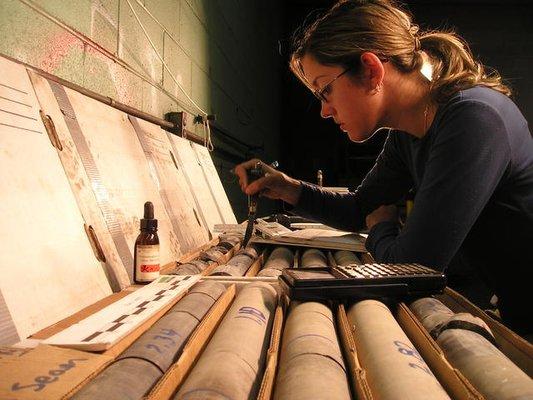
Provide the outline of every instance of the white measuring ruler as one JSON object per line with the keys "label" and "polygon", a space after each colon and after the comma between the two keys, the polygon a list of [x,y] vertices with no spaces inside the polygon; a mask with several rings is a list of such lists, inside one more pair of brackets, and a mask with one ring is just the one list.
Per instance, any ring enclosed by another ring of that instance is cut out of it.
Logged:
{"label": "white measuring ruler", "polygon": [[200,279],[201,275],[186,276],[163,275],[153,282],[141,288],[88,317],[43,341],[43,343],[53,345],[91,351],[100,351],[105,350],[112,346],[142,324],[178,296],[185,292]]}

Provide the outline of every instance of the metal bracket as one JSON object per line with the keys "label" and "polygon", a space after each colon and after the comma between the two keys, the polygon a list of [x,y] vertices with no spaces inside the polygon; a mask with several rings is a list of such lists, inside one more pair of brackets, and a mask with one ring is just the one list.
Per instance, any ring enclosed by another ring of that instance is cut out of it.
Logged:
{"label": "metal bracket", "polygon": [[85,224],[84,225],[84,229],[87,235],[92,248],[95,255],[98,261],[105,262],[106,262],[106,258],[95,231],[94,230],[92,226]]}
{"label": "metal bracket", "polygon": [[57,133],[55,126],[51,117],[43,112],[43,110],[39,110],[39,113],[50,140],[52,144],[58,151],[62,151],[63,149],[62,145]]}
{"label": "metal bracket", "polygon": [[168,130],[171,132],[185,138],[188,136],[195,136],[191,131],[187,129],[188,125],[193,125],[193,118],[189,113],[183,112],[170,112],[165,114],[165,120],[166,120],[174,124],[175,127]]}

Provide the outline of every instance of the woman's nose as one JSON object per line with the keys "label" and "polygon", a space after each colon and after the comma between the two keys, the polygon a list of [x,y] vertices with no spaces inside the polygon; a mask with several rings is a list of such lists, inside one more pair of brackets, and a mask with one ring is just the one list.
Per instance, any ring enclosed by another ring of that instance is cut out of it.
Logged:
{"label": "woman's nose", "polygon": [[321,104],[321,109],[320,114],[322,118],[329,118],[333,116],[333,109],[329,103],[327,102],[322,101]]}

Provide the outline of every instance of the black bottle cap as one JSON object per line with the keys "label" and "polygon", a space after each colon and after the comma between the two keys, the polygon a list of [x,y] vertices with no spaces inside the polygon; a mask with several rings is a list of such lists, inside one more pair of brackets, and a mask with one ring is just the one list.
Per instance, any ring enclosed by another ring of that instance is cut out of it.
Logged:
{"label": "black bottle cap", "polygon": [[152,203],[147,201],[144,205],[144,218],[140,220],[140,224],[141,230],[147,230],[156,231],[157,229],[158,221],[154,217],[154,208]]}

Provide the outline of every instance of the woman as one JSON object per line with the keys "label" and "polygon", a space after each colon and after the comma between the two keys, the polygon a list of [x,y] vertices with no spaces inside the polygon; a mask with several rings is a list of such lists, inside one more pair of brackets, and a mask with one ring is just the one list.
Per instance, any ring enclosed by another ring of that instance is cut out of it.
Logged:
{"label": "woman", "polygon": [[[518,310],[525,305],[527,310],[531,304],[528,279],[533,263],[531,247],[533,243],[533,142],[524,117],[509,97],[511,93],[496,73],[488,74],[483,66],[474,60],[466,44],[455,34],[435,31],[420,33],[406,12],[388,0],[341,1],[309,26],[297,37],[290,65],[293,72],[322,101],[321,116],[334,120],[353,142],[365,142],[378,128],[391,127],[383,149],[374,166],[354,193],[336,194],[291,178],[266,166],[267,176],[248,185],[245,171],[258,161],[252,160],[235,167],[243,190],[249,194],[260,191],[266,197],[283,200],[294,206],[296,212],[344,230],[370,229],[366,247],[378,262],[416,262],[444,271],[456,255],[464,256],[499,298],[499,309],[505,323],[522,334],[531,331],[531,324]],[[412,188],[416,191],[415,205],[405,225],[400,227],[394,205]]]}

